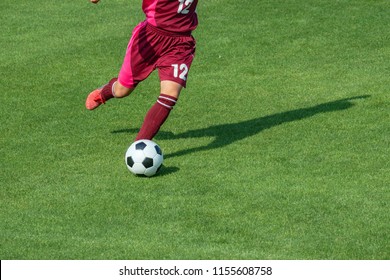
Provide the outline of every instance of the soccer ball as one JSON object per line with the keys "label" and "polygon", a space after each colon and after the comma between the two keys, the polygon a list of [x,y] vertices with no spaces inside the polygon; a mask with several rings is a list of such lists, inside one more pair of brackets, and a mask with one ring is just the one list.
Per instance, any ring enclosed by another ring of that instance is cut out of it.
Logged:
{"label": "soccer ball", "polygon": [[158,172],[162,165],[163,161],[163,154],[161,148],[154,142],[150,140],[143,139],[133,142],[127,150],[125,156],[125,162],[127,167],[133,174],[138,175],[145,176],[149,177],[154,175]]}

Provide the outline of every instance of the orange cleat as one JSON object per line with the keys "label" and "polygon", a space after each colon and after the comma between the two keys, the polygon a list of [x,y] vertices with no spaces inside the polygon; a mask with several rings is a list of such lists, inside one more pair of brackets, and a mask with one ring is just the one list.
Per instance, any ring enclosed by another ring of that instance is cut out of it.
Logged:
{"label": "orange cleat", "polygon": [[93,110],[102,104],[106,103],[105,102],[101,95],[102,87],[91,92],[88,96],[86,100],[86,108],[89,110]]}

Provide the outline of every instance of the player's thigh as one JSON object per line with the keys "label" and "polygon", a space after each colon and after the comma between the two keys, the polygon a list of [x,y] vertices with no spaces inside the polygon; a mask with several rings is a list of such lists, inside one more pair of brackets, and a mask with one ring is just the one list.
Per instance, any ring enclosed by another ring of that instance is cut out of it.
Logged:
{"label": "player's thigh", "polygon": [[121,85],[126,88],[135,88],[139,83],[145,79],[154,71],[156,62],[158,58],[155,53],[154,49],[152,47],[148,42],[147,32],[145,23],[140,23],[134,30],[131,38],[128,45],[121,69],[118,76],[118,79]]}

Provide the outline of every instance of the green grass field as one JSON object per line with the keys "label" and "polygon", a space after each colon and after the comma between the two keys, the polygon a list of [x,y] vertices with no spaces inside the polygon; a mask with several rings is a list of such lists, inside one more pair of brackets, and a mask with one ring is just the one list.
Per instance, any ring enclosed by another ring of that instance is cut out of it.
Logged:
{"label": "green grass field", "polygon": [[102,0],[99,5],[92,5],[86,0],[51,1],[1,0],[0,104],[0,177],[1,197],[0,216],[0,259],[319,259],[390,259],[390,3],[386,0],[291,1],[201,0],[198,6],[200,25],[195,34],[197,41],[197,55],[190,72],[188,87],[155,140],[163,149],[165,156],[164,166],[159,175],[151,178],[138,178],[129,173],[124,163],[124,153],[135,137],[146,113],[159,94],[159,80],[154,73],[127,99],[111,101],[92,113],[84,108],[85,98],[89,92],[117,74],[133,27],[143,19],[140,0]]}

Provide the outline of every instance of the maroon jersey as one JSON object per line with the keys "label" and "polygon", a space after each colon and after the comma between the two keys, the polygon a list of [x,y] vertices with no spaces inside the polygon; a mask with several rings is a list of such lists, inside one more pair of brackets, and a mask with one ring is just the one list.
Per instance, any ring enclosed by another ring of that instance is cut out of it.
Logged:
{"label": "maroon jersey", "polygon": [[198,0],[143,0],[142,8],[146,16],[146,19],[148,23],[158,28],[171,32],[185,33],[190,32],[196,28],[198,24],[198,21],[196,12],[196,8]]}

